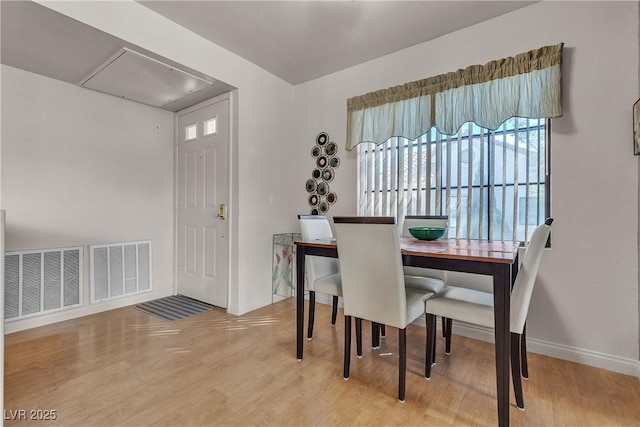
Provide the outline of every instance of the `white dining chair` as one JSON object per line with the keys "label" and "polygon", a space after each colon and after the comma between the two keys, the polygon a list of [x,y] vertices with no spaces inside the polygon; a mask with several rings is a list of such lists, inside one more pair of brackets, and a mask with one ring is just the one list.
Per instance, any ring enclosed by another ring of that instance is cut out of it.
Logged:
{"label": "white dining chair", "polygon": [[398,233],[394,217],[334,217],[339,261],[342,278],[345,325],[344,362],[344,378],[348,380],[350,373],[351,336],[351,317],[356,318],[356,334],[361,327],[361,320],[366,319],[375,324],[387,325],[399,329],[399,355],[398,400],[405,401],[406,369],[406,326],[424,313],[424,300],[432,296],[432,292],[405,287],[402,259]]}
{"label": "white dining chair", "polygon": [[[446,272],[439,270],[416,267],[412,267],[404,266],[405,282],[406,286],[416,289],[426,290],[436,294],[445,289],[446,284],[445,280]],[[448,216],[414,215],[406,215],[404,218],[401,233],[402,237],[412,237],[409,228],[414,227],[436,227],[448,229]],[[442,330],[443,338],[446,338],[446,326],[450,323],[444,318],[442,318]]]}
{"label": "white dining chair", "polygon": [[[535,229],[527,246],[512,289],[510,301],[511,363],[513,384],[517,407],[524,410],[524,405],[521,376],[521,359],[526,357],[526,349],[523,353],[524,330],[535,280],[542,260],[543,253],[551,231],[552,218],[548,218],[546,222]],[[432,363],[431,357],[435,346],[435,316],[441,316],[487,327],[494,327],[494,319],[493,294],[472,289],[456,287],[449,285],[446,289],[425,302],[425,309],[427,320],[427,361],[425,365],[425,377],[430,378]],[[449,328],[447,340],[450,339],[451,328]]]}
{"label": "white dining chair", "polygon": [[[315,293],[320,292],[332,296],[332,313],[331,324],[335,325],[337,317],[338,299],[342,294],[341,277],[340,278],[338,260],[326,257],[308,256],[305,262],[305,287],[309,292],[309,313],[307,339],[312,339],[315,313]],[[317,215],[298,215],[302,239],[308,241],[323,239],[332,239],[333,237],[329,221],[325,216]]]}
{"label": "white dining chair", "polygon": [[[446,286],[445,277],[445,272],[441,270],[404,266],[403,269],[404,273],[405,285],[409,288],[427,291],[435,293],[441,292]],[[409,227],[438,227],[448,229],[448,216],[412,215],[406,215],[403,220],[401,231],[401,236],[412,238]],[[442,322],[442,330],[443,338],[445,338],[447,321],[443,317]],[[385,330],[384,325],[381,325],[381,336],[385,337]]]}

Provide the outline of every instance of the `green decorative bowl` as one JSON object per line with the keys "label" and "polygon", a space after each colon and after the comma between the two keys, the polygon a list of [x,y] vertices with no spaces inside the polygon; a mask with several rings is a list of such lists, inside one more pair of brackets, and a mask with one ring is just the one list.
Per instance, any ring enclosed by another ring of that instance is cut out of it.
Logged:
{"label": "green decorative bowl", "polygon": [[442,237],[446,234],[447,230],[446,228],[430,227],[409,227],[409,231],[412,236],[420,240],[436,240]]}

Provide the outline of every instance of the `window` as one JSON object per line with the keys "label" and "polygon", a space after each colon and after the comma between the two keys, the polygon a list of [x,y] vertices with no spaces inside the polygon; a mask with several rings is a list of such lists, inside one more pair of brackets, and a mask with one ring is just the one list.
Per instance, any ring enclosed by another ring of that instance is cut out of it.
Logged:
{"label": "window", "polygon": [[[549,215],[549,119],[562,116],[561,93],[561,70],[563,43],[522,53],[509,57],[349,98],[347,102],[347,150],[358,148],[358,199],[360,215],[394,215],[400,223],[406,214],[449,215],[449,237],[474,239],[527,241],[536,226]],[[474,124],[482,123],[486,129]]]}
{"label": "window", "polygon": [[472,123],[465,123],[454,136],[442,135],[434,128],[414,141],[394,136],[381,145],[358,144],[359,172],[359,211],[361,215],[395,215],[399,224],[406,215],[449,215],[449,238],[460,238],[527,241],[537,224],[541,224],[549,214],[549,176],[548,171],[549,119],[510,118],[494,131],[482,128]]}
{"label": "window", "polygon": [[192,124],[185,127],[185,140],[187,141],[197,139],[197,126],[196,124]]}
{"label": "window", "polygon": [[216,134],[217,132],[217,117],[215,117],[204,121],[203,124],[204,129],[203,133],[205,136],[208,135]]}

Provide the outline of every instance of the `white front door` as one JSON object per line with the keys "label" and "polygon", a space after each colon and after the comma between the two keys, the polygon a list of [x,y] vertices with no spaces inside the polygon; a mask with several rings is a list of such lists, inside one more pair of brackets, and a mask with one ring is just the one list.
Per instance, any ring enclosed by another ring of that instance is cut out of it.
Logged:
{"label": "white front door", "polygon": [[228,222],[226,212],[228,200],[229,108],[228,98],[196,109],[191,108],[182,113],[178,112],[177,147],[177,293],[221,307],[227,307],[228,291]]}

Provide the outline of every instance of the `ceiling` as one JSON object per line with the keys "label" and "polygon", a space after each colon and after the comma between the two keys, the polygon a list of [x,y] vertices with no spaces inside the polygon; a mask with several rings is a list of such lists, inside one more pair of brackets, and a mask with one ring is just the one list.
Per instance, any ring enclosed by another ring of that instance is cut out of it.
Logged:
{"label": "ceiling", "polygon": [[[219,1],[138,1],[142,5],[263,68],[293,85],[305,82],[443,35],[529,5],[530,1]],[[233,89],[230,85],[164,58],[30,1],[0,1],[1,60],[4,64],[78,85],[122,50],[126,48],[208,82],[205,88],[158,106],[172,112]],[[115,89],[111,89],[115,96],[125,96]]]}
{"label": "ceiling", "polygon": [[292,84],[299,84],[438,37],[535,3],[531,1],[235,1],[137,1],[141,4],[222,47],[239,55]]}

